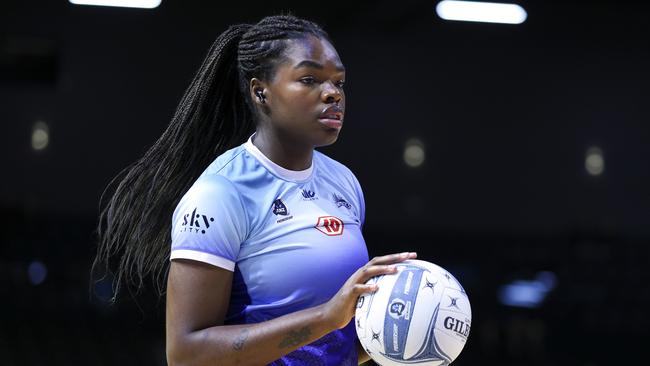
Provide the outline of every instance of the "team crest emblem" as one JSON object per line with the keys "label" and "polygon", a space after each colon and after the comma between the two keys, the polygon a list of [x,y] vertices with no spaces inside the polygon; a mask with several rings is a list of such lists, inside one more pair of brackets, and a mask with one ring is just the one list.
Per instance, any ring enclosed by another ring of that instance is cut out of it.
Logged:
{"label": "team crest emblem", "polygon": [[344,224],[342,220],[336,217],[332,216],[322,216],[318,218],[315,228],[326,235],[331,236],[335,236],[342,235],[344,227]]}
{"label": "team crest emblem", "polygon": [[273,202],[272,211],[275,215],[281,215],[285,216],[289,214],[287,208],[283,202],[278,198]]}

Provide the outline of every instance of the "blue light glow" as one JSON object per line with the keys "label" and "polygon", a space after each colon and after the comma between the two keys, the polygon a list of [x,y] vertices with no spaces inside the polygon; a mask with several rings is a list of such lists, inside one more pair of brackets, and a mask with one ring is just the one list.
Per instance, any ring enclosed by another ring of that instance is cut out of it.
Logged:
{"label": "blue light glow", "polygon": [[42,262],[38,261],[34,261],[29,264],[28,269],[28,274],[30,282],[35,286],[40,284],[44,282],[47,276],[47,268]]}
{"label": "blue light glow", "polygon": [[498,297],[501,303],[508,306],[530,308],[535,308],[539,307],[546,297],[549,292],[556,286],[556,276],[552,272],[544,271],[538,273],[534,280],[517,280],[503,286],[499,290]]}

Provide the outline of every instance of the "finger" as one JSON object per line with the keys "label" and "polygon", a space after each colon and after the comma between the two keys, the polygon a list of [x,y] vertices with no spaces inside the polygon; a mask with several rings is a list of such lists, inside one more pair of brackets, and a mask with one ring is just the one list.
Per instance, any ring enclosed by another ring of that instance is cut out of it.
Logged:
{"label": "finger", "polygon": [[392,265],[375,265],[373,266],[366,266],[362,268],[356,282],[361,283],[365,283],[369,279],[376,276],[387,274],[392,274],[397,272],[396,266]]}
{"label": "finger", "polygon": [[363,294],[376,292],[378,289],[378,285],[374,284],[356,284],[353,289],[353,293],[358,296]]}
{"label": "finger", "polygon": [[399,253],[382,256],[378,257],[375,257],[369,262],[374,265],[387,264],[397,263],[409,259],[413,259],[417,257],[417,253],[413,252],[402,252],[404,253]]}

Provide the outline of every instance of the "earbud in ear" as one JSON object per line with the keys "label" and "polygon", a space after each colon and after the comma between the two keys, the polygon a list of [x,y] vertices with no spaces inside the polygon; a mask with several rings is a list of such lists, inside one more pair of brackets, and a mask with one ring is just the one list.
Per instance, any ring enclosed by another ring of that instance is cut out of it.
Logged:
{"label": "earbud in ear", "polygon": [[264,96],[262,91],[257,89],[256,94],[261,103],[264,103],[265,101],[265,96]]}

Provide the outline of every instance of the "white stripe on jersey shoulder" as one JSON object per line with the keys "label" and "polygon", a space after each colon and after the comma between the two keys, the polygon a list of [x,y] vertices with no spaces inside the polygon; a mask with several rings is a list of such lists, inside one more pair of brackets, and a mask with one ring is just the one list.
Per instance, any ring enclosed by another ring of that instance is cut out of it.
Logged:
{"label": "white stripe on jersey shoulder", "polygon": [[252,143],[252,139],[255,133],[249,137],[248,141],[244,143],[245,149],[252,155],[267,169],[276,176],[286,180],[297,182],[308,180],[311,176],[314,168],[314,160],[312,157],[312,163],[310,167],[304,170],[298,171],[290,170],[276,164],[267,157]]}
{"label": "white stripe on jersey shoulder", "polygon": [[207,263],[230,271],[234,271],[235,266],[235,262],[222,257],[217,256],[212,254],[193,250],[180,249],[178,250],[173,250],[170,256],[170,260],[175,259],[189,259]]}

